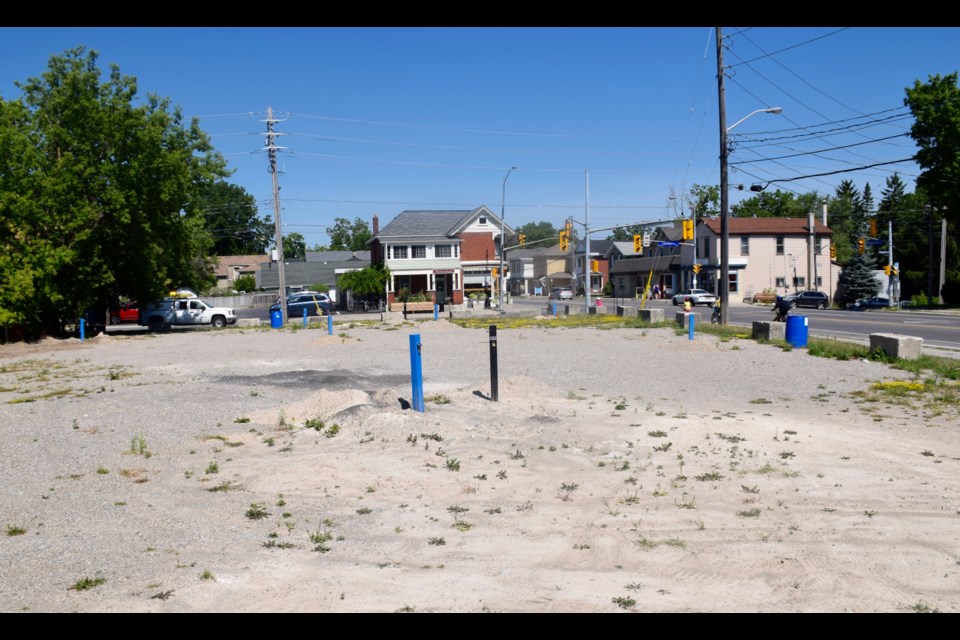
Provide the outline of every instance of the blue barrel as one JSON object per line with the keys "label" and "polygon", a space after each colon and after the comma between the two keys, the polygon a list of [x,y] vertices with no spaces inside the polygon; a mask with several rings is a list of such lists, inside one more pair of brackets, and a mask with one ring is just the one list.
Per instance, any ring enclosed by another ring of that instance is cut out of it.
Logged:
{"label": "blue barrel", "polygon": [[808,318],[805,316],[788,315],[786,320],[785,335],[785,340],[795,348],[807,347],[808,338]]}
{"label": "blue barrel", "polygon": [[270,311],[271,319],[271,327],[276,329],[278,328],[282,328],[283,325],[282,310]]}

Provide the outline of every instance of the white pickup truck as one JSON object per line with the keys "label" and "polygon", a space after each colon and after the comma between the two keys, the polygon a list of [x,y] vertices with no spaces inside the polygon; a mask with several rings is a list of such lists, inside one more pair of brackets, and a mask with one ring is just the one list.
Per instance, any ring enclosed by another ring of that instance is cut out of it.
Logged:
{"label": "white pickup truck", "polygon": [[232,308],[218,307],[211,307],[203,301],[197,298],[166,298],[161,301],[149,304],[140,310],[139,324],[155,330],[182,325],[210,325],[215,328],[219,328],[237,323],[237,318]]}

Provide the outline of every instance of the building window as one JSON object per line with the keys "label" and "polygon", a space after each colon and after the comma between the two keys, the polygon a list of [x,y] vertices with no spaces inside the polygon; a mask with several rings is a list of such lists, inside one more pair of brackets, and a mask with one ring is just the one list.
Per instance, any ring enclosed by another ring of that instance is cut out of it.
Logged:
{"label": "building window", "polygon": [[805,287],[805,278],[803,277],[794,277],[793,280],[793,284],[794,288],[801,288]]}
{"label": "building window", "polygon": [[740,242],[740,248],[741,256],[749,256],[749,237],[741,237]]}
{"label": "building window", "polygon": [[398,296],[406,293],[410,293],[410,276],[397,276],[395,279],[395,292]]}
{"label": "building window", "polygon": [[822,249],[822,241],[820,237],[816,237],[815,240],[815,252],[819,255]]}
{"label": "building window", "polygon": [[426,245],[411,245],[411,258],[416,259],[426,259]]}
{"label": "building window", "polygon": [[448,258],[452,257],[452,246],[448,244],[442,245],[435,245],[435,257],[440,258]]}
{"label": "building window", "polygon": [[776,236],[776,255],[784,255],[784,248],[785,236]]}
{"label": "building window", "polygon": [[816,285],[819,290],[822,286],[822,278],[821,276],[817,276],[816,279]]}
{"label": "building window", "polygon": [[708,238],[704,238],[703,245],[702,257],[709,259],[710,257],[710,243]]}
{"label": "building window", "polygon": [[408,254],[407,253],[408,246],[404,245],[396,245],[392,247],[393,251],[393,259],[406,259]]}
{"label": "building window", "polygon": [[785,277],[777,277],[776,280],[776,285],[775,283],[776,288],[786,288],[786,281]]}
{"label": "building window", "polygon": [[483,225],[485,225],[487,221],[486,222],[486,217],[482,216],[478,218],[478,224]]}

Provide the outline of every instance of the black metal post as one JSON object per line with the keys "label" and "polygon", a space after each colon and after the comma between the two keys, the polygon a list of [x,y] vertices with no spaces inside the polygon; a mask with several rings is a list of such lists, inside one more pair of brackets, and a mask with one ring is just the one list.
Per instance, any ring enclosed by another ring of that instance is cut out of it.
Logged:
{"label": "black metal post", "polygon": [[497,329],[496,325],[490,325],[489,330],[490,360],[491,382],[491,398],[493,402],[498,402],[498,375],[497,352]]}

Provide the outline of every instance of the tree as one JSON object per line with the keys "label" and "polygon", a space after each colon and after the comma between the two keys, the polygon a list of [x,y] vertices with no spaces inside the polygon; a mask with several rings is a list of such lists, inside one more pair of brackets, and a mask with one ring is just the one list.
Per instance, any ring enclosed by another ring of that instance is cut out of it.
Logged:
{"label": "tree", "polygon": [[143,104],[137,104],[137,83],[111,64],[109,78],[102,83],[97,53],[80,47],[50,58],[47,72],[16,85],[23,93],[17,100],[0,100],[0,276],[4,284],[0,299],[0,322],[23,324],[33,336],[60,330],[90,307],[104,308],[122,295],[150,301],[177,285],[203,289],[215,281],[209,256],[211,241],[197,200],[202,189],[227,176],[226,162],[213,148],[196,120],[185,124],[179,109],[151,93]]}
{"label": "tree", "polygon": [[383,265],[375,264],[365,268],[344,273],[339,277],[338,284],[339,289],[352,291],[355,296],[375,296],[382,299],[385,295],[386,287],[390,277],[389,269]]}
{"label": "tree", "polygon": [[289,260],[304,260],[306,256],[306,243],[303,235],[298,232],[293,232],[283,237],[283,249],[284,259]]}
{"label": "tree", "polygon": [[544,221],[535,222],[530,222],[525,224],[516,229],[516,232],[525,234],[525,246],[529,246],[535,243],[539,243],[538,246],[549,246],[559,241],[559,230],[554,227],[552,223]]}
{"label": "tree", "polygon": [[718,186],[713,186],[699,185],[695,184],[690,189],[685,198],[688,216],[691,212],[694,216],[694,220],[701,219],[705,217],[720,215],[720,191]]}
{"label": "tree", "polygon": [[958,263],[958,231],[960,227],[960,89],[958,85],[958,73],[954,73],[945,76],[935,75],[929,77],[925,84],[917,80],[912,88],[907,88],[904,104],[909,107],[915,119],[910,134],[919,149],[914,159],[922,170],[917,180],[917,191],[923,191],[928,199],[927,203],[948,221],[947,241],[946,282],[944,288],[945,301],[955,302],[960,296],[960,267]]}
{"label": "tree", "polygon": [[263,218],[258,217],[255,199],[242,187],[221,181],[208,185],[203,185],[197,199],[197,205],[203,209],[205,226],[212,238],[214,254],[218,256],[264,254],[272,242],[275,231],[269,215]]}
{"label": "tree", "polygon": [[256,290],[256,279],[254,275],[244,275],[236,278],[233,284],[233,289],[245,292],[251,292]]}
{"label": "tree", "polygon": [[805,217],[812,211],[816,214],[825,198],[816,192],[798,195],[777,189],[773,192],[761,192],[731,207],[731,214],[737,217]]}
{"label": "tree", "polygon": [[367,222],[358,217],[351,223],[345,218],[337,217],[333,226],[327,229],[327,233],[330,238],[330,250],[342,250],[355,251],[366,250],[368,241],[374,236],[373,235]]}
{"label": "tree", "polygon": [[851,303],[859,299],[875,296],[880,288],[880,282],[874,277],[875,259],[870,251],[863,254],[857,254],[846,262],[839,275],[836,297],[841,304]]}
{"label": "tree", "polygon": [[625,225],[627,226],[618,227],[612,230],[612,233],[607,236],[607,240],[622,241],[632,241],[634,235],[643,235],[644,227],[641,225]]}

